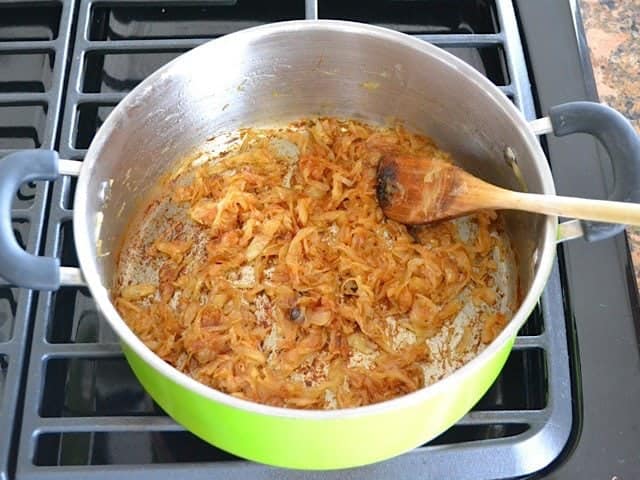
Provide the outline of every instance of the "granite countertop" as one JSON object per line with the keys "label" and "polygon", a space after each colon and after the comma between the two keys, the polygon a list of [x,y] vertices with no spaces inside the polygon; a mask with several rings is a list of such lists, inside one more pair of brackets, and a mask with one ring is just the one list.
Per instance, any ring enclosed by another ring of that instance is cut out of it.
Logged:
{"label": "granite countertop", "polygon": [[[632,121],[636,128],[640,133],[640,0],[581,0],[582,14],[593,67],[600,100],[616,109]],[[640,287],[640,227],[629,227],[627,231],[635,270],[636,282]]]}

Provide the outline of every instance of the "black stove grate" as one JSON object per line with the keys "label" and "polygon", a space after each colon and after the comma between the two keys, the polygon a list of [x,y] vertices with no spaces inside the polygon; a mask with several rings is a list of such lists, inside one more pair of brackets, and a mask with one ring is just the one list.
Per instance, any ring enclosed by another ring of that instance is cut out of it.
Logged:
{"label": "black stove grate", "polygon": [[[75,6],[76,30],[58,147],[62,158],[82,159],[94,134],[114,106],[145,76],[182,52],[205,41],[247,26],[280,20],[316,17],[359,20],[398,29],[439,45],[467,61],[501,87],[529,120],[536,115],[514,9],[510,0],[404,1],[370,1],[366,10],[353,8],[349,2],[301,0],[279,2],[276,7],[258,0],[177,2],[173,1],[81,1]],[[101,319],[87,289],[66,287],[55,293],[41,293],[38,298],[26,382],[22,420],[15,473],[19,479],[66,479],[174,476],[178,478],[314,478],[320,474],[284,471],[247,462],[203,443],[167,417],[144,392],[125,363],[116,337]],[[455,426],[430,443],[392,460],[364,468],[326,474],[322,478],[428,478],[485,479],[510,478],[535,472],[550,464],[560,453],[570,435],[572,415],[566,333],[560,279],[556,265],[540,303],[517,338],[513,352],[498,380],[476,407]],[[54,183],[51,194],[44,246],[45,254],[59,256],[64,266],[78,266],[71,229],[74,180],[64,178]],[[29,304],[27,297],[17,302],[20,309]],[[59,69],[50,82],[61,82]]]}
{"label": "black stove grate", "polygon": [[[63,83],[73,4],[48,1],[38,2],[4,2],[0,7],[0,158],[16,150],[28,148],[53,149],[62,103]],[[0,277],[0,479],[10,479],[16,449],[11,440],[18,435],[16,431],[22,380],[34,299],[34,291],[14,288]],[[37,253],[40,249],[48,189],[47,183],[36,182],[22,185],[14,200],[11,215],[14,232],[19,243],[31,253]]]}

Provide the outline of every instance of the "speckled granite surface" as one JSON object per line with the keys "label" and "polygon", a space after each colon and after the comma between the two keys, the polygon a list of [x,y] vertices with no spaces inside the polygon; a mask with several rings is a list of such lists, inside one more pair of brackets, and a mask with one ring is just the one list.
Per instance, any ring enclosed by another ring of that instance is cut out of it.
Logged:
{"label": "speckled granite surface", "polygon": [[[618,110],[631,120],[640,133],[640,0],[581,0],[582,13],[599,95],[602,102],[606,103]],[[632,250],[632,254],[636,275],[636,281],[640,287],[640,227],[631,227],[627,230]]]}

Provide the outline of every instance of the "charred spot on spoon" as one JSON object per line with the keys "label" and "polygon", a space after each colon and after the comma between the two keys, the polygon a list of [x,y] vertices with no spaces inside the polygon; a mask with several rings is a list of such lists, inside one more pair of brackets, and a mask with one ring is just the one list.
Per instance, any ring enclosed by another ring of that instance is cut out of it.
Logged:
{"label": "charred spot on spoon", "polygon": [[386,159],[384,156],[380,161],[377,172],[376,179],[376,194],[379,205],[383,208],[390,206],[393,202],[393,197],[400,189],[397,182],[397,166],[396,162]]}

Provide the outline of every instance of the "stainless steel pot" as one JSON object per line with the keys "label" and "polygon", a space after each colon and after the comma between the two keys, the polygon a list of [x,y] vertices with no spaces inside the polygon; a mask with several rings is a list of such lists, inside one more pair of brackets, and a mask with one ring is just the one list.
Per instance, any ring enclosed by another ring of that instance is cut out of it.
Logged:
{"label": "stainless steel pot", "polygon": [[[120,337],[125,354],[141,383],[168,413],[202,438],[238,455],[266,463],[299,468],[336,468],[365,464],[399,454],[436,436],[467,412],[493,382],[508,355],[515,336],[535,306],[551,269],[557,241],[584,233],[593,240],[620,232],[620,227],[575,222],[559,226],[556,218],[522,213],[508,214],[508,225],[518,260],[522,304],[513,319],[495,341],[474,360],[439,383],[394,400],[365,407],[332,411],[302,411],[271,407],[240,400],[206,387],[172,368],[149,350],[127,327],[109,300],[116,253],[129,220],[164,172],[213,136],[247,126],[268,126],[301,117],[320,115],[352,117],[380,123],[394,118],[432,137],[470,172],[504,187],[554,195],[553,178],[536,134],[587,131],[599,136],[611,153],[616,177],[615,200],[636,200],[640,176],[640,143],[630,125],[616,112],[597,104],[569,104],[552,109],[551,116],[528,124],[506,96],[475,70],[444,51],[412,37],[377,27],[339,21],[301,21],[267,25],[228,35],[182,55],[146,79],[117,106],[96,135],[83,162],[59,161],[53,151],[23,151],[0,160],[0,274],[15,284],[31,288],[56,289],[62,284],[87,284],[106,320]],[[32,257],[18,247],[12,235],[9,214],[12,197],[22,180],[53,179],[59,174],[79,175],[74,204],[74,236],[82,272],[59,266],[57,259]]]}

